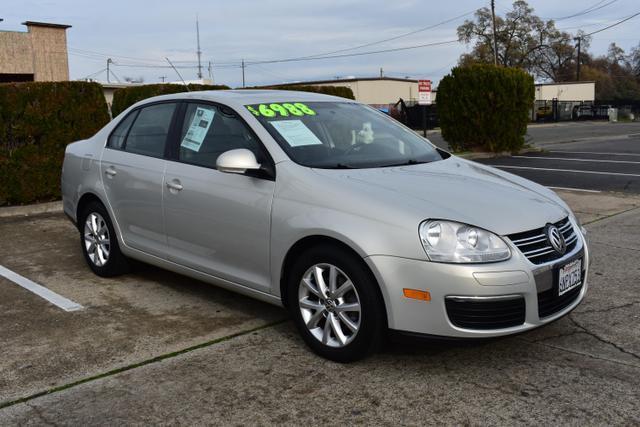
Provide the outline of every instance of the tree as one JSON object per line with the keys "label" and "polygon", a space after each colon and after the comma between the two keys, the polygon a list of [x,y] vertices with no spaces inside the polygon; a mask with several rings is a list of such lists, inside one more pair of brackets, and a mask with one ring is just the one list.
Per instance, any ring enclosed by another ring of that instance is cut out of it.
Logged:
{"label": "tree", "polygon": [[[553,20],[544,21],[533,13],[534,9],[524,0],[518,0],[513,3],[512,9],[504,17],[496,16],[496,34],[498,63],[504,66],[524,69],[539,79],[558,81],[571,79],[576,57],[576,49],[573,35],[557,29]],[[475,63],[493,63],[493,35],[491,23],[491,11],[485,7],[476,11],[474,20],[466,20],[457,30],[459,40],[467,44],[473,43],[473,51],[460,57],[460,65],[467,65]],[[586,50],[589,45],[589,38],[583,36],[581,47]]]}
{"label": "tree", "polygon": [[534,100],[534,89],[533,78],[521,69],[502,67],[491,65],[472,65],[463,67],[457,67],[440,81],[438,89],[438,114],[443,137],[454,150],[463,150],[478,149],[495,152],[509,151],[515,152],[522,148],[529,118],[529,112]]}

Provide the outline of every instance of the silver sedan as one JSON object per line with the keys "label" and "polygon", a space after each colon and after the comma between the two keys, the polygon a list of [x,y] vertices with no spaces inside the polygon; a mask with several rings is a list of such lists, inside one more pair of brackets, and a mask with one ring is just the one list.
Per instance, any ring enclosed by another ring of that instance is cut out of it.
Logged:
{"label": "silver sedan", "polygon": [[578,305],[586,293],[589,258],[585,231],[566,204],[551,190],[511,174],[452,156],[378,111],[347,99],[300,92],[243,90],[187,93],[152,98],[133,105],[92,137],[67,146],[62,175],[63,210],[79,228],[82,249],[89,267],[101,277],[126,273],[133,258],[287,308],[306,343],[318,354],[336,361],[352,361],[373,352],[389,330],[411,334],[465,338],[493,337],[526,331],[564,316]]}

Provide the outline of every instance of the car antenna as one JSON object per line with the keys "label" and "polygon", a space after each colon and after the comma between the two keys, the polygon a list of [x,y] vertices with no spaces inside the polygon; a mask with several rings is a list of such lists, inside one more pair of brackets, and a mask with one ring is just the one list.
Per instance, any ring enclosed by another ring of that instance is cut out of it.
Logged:
{"label": "car antenna", "polygon": [[188,92],[190,92],[190,90],[187,84],[181,75],[176,68],[166,56],[165,58],[166,60],[169,64],[174,70],[179,77],[183,83]]}

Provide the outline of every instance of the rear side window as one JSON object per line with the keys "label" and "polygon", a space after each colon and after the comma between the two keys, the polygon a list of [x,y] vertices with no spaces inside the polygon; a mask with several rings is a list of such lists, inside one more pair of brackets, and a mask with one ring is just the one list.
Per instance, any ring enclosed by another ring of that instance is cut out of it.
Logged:
{"label": "rear side window", "polygon": [[149,106],[141,109],[129,131],[124,144],[124,151],[156,157],[162,157],[164,154],[165,146],[172,118],[176,107],[176,103],[163,103]]}
{"label": "rear side window", "polygon": [[111,134],[108,141],[108,147],[121,150],[124,149],[124,145],[127,134],[131,125],[137,116],[138,112],[137,111],[132,113],[127,116],[119,123],[115,129]]}
{"label": "rear side window", "polygon": [[178,160],[188,163],[212,168],[216,168],[216,161],[219,155],[229,150],[241,148],[247,149],[253,152],[259,163],[265,162],[266,158],[258,141],[254,135],[240,119],[233,112],[227,108],[204,104],[189,103],[184,118],[179,147]]}

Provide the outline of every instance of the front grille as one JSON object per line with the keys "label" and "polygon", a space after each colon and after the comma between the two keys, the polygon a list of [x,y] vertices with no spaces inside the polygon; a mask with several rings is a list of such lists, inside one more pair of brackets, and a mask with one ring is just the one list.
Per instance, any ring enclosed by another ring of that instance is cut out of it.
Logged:
{"label": "front grille", "polygon": [[446,297],[445,303],[447,314],[452,324],[460,328],[481,330],[500,329],[522,325],[525,320],[525,301],[523,297],[518,297],[506,299],[496,299],[492,300],[476,299],[468,299],[452,297]]}
{"label": "front grille", "polygon": [[[545,226],[534,230],[513,234],[508,236],[512,243],[534,264],[540,264],[556,260],[563,256],[552,248],[545,233]],[[564,236],[567,248],[565,254],[574,249],[577,243],[578,237],[568,217],[554,224]]]}

